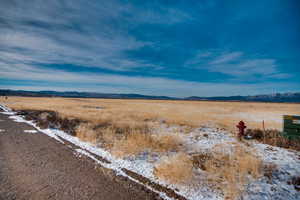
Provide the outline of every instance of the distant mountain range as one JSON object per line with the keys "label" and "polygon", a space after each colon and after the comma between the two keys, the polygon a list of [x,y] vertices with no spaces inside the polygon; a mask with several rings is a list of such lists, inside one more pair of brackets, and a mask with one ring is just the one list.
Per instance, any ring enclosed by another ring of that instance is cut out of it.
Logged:
{"label": "distant mountain range", "polygon": [[39,97],[61,97],[84,98],[102,98],[125,99],[149,99],[156,100],[154,99],[161,100],[184,100],[203,101],[207,100],[212,101],[236,101],[259,102],[291,102],[300,103],[300,92],[296,93],[280,93],[260,95],[248,96],[229,96],[207,97],[202,97],[194,96],[183,98],[179,98],[164,96],[155,96],[136,94],[120,94],[106,93],[84,92],[68,92],[46,91],[34,91],[14,90],[10,90],[0,89],[0,96],[16,96]]}
{"label": "distant mountain range", "polygon": [[221,101],[239,101],[258,102],[291,102],[300,103],[300,92],[296,93],[285,93],[265,94],[261,95],[245,96],[228,96],[208,97],[199,97],[195,96],[184,98],[186,100],[202,100]]}
{"label": "distant mountain range", "polygon": [[83,98],[103,98],[124,99],[156,99],[169,100],[178,99],[176,98],[164,96],[154,96],[135,94],[123,94],[105,93],[85,92],[78,92],[74,91],[68,92],[48,91],[34,91],[14,90],[6,90],[0,89],[0,96],[17,96],[38,97],[62,97]]}

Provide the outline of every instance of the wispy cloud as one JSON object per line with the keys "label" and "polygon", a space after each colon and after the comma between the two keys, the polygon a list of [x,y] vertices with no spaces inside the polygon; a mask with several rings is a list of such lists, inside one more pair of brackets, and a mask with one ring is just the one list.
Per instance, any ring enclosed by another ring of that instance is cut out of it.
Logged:
{"label": "wispy cloud", "polygon": [[[6,1],[1,5],[0,12],[1,12],[0,23],[1,30],[0,35],[0,56],[7,61],[19,63],[27,62],[38,63],[70,64],[84,66],[101,68],[120,71],[129,70],[141,67],[157,67],[140,59],[134,59],[126,57],[126,51],[138,49],[144,46],[151,45],[149,42],[138,41],[133,37],[128,34],[129,28],[140,23],[160,23],[169,24],[176,23],[189,17],[187,14],[173,8],[159,8],[165,12],[160,12],[156,10],[145,10],[135,7],[129,3],[121,3],[117,1],[102,1],[100,4],[95,1],[78,1],[74,2],[69,0],[63,1],[54,0],[45,2],[39,0],[32,4],[24,1]],[[173,17],[176,13],[177,17]]]}
{"label": "wispy cloud", "polygon": [[251,60],[245,60],[234,63],[225,62],[218,64],[212,64],[210,70],[209,68],[210,71],[219,72],[230,75],[237,76],[246,76],[261,75],[265,75],[265,76],[277,74],[278,72],[276,68],[276,63],[274,59],[253,59]]}
{"label": "wispy cloud", "polygon": [[228,63],[232,61],[236,61],[238,59],[242,56],[242,52],[230,52],[232,53],[228,53],[220,56],[216,58],[212,61],[211,60],[210,64],[215,65],[220,64],[224,64]]}
{"label": "wispy cloud", "polygon": [[210,72],[216,72],[232,76],[232,77],[244,79],[245,77],[249,78],[253,78],[256,76],[265,76],[265,78],[271,78],[282,79],[290,77],[291,75],[284,73],[280,72],[277,65],[276,60],[271,58],[249,58],[242,52],[231,52],[219,53],[215,51],[212,52],[198,53],[195,57],[187,61],[185,65],[187,67],[191,67],[208,70]]}

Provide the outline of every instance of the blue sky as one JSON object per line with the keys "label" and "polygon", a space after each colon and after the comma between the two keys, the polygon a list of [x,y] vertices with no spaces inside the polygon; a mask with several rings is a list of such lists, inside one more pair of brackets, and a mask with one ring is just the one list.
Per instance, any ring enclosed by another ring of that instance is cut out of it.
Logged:
{"label": "blue sky", "polygon": [[22,0],[0,0],[0,88],[35,90],[82,91],[112,93],[136,93],[152,95],[166,95],[178,97],[189,96],[213,96],[246,95],[279,92],[289,92],[300,91],[300,2],[296,0],[254,0],[250,1],[218,0],[143,0],[53,0],[49,1],[39,0],[26,1]]}

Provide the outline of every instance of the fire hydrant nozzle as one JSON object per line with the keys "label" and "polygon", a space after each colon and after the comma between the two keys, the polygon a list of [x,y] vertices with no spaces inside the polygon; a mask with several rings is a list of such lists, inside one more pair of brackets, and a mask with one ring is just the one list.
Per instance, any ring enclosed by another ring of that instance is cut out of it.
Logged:
{"label": "fire hydrant nozzle", "polygon": [[244,130],[248,127],[244,125],[246,124],[242,121],[240,121],[236,127],[239,129],[238,138],[241,139],[245,134]]}

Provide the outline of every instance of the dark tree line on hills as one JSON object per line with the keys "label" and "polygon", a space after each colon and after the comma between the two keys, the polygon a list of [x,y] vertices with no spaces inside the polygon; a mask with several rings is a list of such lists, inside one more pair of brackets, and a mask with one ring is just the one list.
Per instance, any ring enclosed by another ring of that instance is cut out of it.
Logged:
{"label": "dark tree line on hills", "polygon": [[83,98],[102,98],[125,99],[149,99],[172,100],[185,100],[202,101],[206,100],[215,101],[236,101],[259,102],[291,102],[300,103],[300,92],[296,93],[280,93],[260,95],[246,96],[229,96],[207,97],[202,97],[194,96],[183,98],[179,98],[164,96],[156,96],[136,94],[119,94],[107,93],[85,92],[68,92],[46,91],[34,91],[14,90],[10,90],[0,89],[0,96],[15,96],[38,97],[60,97]]}

